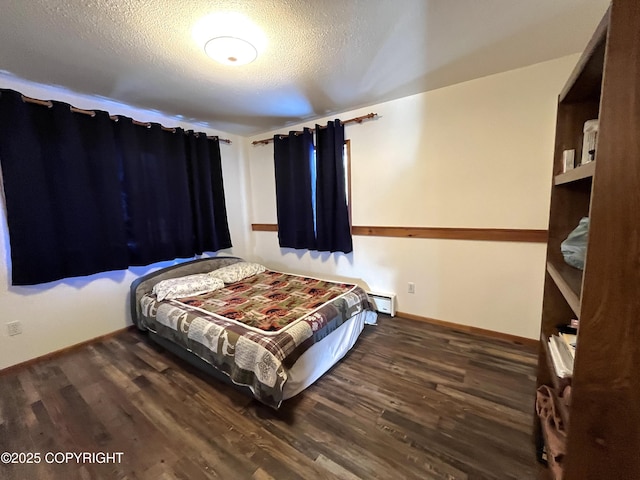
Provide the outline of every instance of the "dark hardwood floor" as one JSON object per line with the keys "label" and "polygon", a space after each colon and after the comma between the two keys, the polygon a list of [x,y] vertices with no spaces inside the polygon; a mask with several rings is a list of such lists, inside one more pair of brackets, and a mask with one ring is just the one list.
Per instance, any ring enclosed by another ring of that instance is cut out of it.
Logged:
{"label": "dark hardwood floor", "polygon": [[[378,326],[368,327],[347,357],[306,391],[284,403],[280,411],[273,411],[220,382],[210,379],[149,341],[146,337],[132,330],[48,360],[0,375],[0,452],[39,452],[41,463],[0,465],[0,478],[5,479],[256,479],[512,479],[523,480],[536,478],[538,472],[532,440],[536,353],[529,348],[401,318],[381,317]],[[122,452],[120,462],[96,463],[49,455],[45,462],[47,452]]]}

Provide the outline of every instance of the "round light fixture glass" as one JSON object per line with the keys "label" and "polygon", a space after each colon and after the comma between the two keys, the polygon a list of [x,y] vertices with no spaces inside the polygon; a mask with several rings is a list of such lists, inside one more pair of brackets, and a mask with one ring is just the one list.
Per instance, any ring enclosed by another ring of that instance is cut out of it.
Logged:
{"label": "round light fixture glass", "polygon": [[205,44],[204,49],[207,55],[220,63],[227,65],[244,65],[253,62],[257,57],[257,49],[249,42],[243,39],[231,36],[220,36],[211,39]]}

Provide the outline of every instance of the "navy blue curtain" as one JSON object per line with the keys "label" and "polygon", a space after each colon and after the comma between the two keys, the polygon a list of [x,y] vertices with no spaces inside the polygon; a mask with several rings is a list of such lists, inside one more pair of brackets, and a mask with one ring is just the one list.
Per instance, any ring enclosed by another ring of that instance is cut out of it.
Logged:
{"label": "navy blue curtain", "polygon": [[326,127],[316,126],[316,214],[317,251],[325,251],[350,253],[353,249],[350,222],[347,201],[343,152],[344,146],[344,126],[337,118],[334,122],[329,121]]}
{"label": "navy blue curtain", "polygon": [[71,112],[68,104],[53,102],[51,108],[24,102],[20,93],[2,89],[0,93],[0,156],[10,238],[12,269],[12,284],[27,285],[55,280],[66,277],[86,275],[100,271],[127,268],[128,258],[124,219],[120,199],[119,171],[110,119],[106,112],[96,111],[94,118]]}
{"label": "navy blue curtain", "polygon": [[186,137],[186,157],[191,189],[192,218],[194,230],[195,252],[200,253],[207,251],[216,251],[232,246],[227,219],[220,148],[218,139],[208,139],[205,135],[188,131]]}
{"label": "navy blue curtain", "polygon": [[219,144],[203,135],[176,129],[175,133],[164,130],[157,124],[146,127],[135,124],[124,116],[114,123],[106,112],[96,111],[94,117],[72,112],[68,104],[53,101],[51,108],[24,102],[20,93],[0,88],[0,154],[12,259],[12,284],[28,285],[179,258],[185,258],[204,251],[214,251],[231,246],[225,207]]}
{"label": "navy blue curtain", "polygon": [[306,128],[302,133],[291,132],[288,136],[275,135],[274,140],[274,158],[276,185],[276,196],[279,246],[299,249],[316,249],[312,194],[312,171],[313,149],[313,137],[310,129]]}
{"label": "navy blue curtain", "polygon": [[121,117],[113,125],[122,171],[123,187],[122,191],[123,205],[125,212],[131,265],[144,265],[170,259],[191,257],[194,253],[193,221],[191,210],[191,203],[183,138],[169,131],[162,130],[160,124],[152,124],[147,128],[134,124],[131,118]]}

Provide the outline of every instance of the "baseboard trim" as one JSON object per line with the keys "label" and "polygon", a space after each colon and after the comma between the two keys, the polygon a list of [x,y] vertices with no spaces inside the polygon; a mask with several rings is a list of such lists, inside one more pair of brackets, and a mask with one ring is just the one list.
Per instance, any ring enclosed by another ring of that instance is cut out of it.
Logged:
{"label": "baseboard trim", "polygon": [[0,376],[13,372],[13,371],[25,368],[37,363],[55,358],[68,353],[79,348],[105,340],[124,332],[137,328],[133,325],[128,326],[100,336],[86,340],[82,342],[45,354],[5,368],[0,370]]}
{"label": "baseboard trim", "polygon": [[397,311],[396,316],[408,319],[445,327],[454,330],[476,334],[528,347],[536,351],[539,346],[539,340],[527,338],[486,329],[444,321],[418,315]]}

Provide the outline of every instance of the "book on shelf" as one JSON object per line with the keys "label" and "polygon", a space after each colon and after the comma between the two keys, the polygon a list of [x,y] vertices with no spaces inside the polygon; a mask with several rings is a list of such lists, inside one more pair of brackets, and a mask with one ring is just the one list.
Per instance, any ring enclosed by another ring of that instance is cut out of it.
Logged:
{"label": "book on shelf", "polygon": [[573,358],[569,352],[565,343],[560,337],[559,335],[552,335],[549,339],[549,349],[553,366],[557,376],[560,378],[572,377],[573,367]]}

